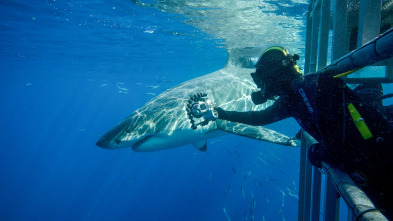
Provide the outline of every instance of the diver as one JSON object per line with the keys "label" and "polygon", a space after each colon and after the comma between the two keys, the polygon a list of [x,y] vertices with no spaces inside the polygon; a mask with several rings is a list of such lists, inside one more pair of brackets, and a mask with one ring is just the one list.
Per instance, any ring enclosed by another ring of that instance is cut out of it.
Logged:
{"label": "diver", "polygon": [[265,50],[255,65],[256,71],[250,75],[259,90],[251,94],[252,101],[257,105],[264,103],[268,100],[275,100],[272,105],[263,110],[246,112],[226,111],[219,107],[216,109],[219,119],[257,126],[267,125],[290,117],[294,118],[303,129],[319,142],[311,146],[308,154],[310,162],[317,167],[321,167],[321,161],[327,162],[348,172],[357,183],[366,193],[374,203],[389,219],[393,219],[392,213],[393,189],[393,136],[392,115],[388,116],[382,105],[374,105],[360,94],[358,89],[350,89],[342,79],[318,73],[308,74],[303,77],[297,65],[298,54],[290,55],[286,49],[276,46]]}

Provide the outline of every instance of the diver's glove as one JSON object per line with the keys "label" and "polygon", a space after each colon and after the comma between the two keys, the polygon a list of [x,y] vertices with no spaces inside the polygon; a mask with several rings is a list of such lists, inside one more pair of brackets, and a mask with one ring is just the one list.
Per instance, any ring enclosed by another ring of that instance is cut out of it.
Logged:
{"label": "diver's glove", "polygon": [[215,111],[217,112],[217,119],[224,119],[226,115],[226,111],[224,110],[220,107],[215,107]]}

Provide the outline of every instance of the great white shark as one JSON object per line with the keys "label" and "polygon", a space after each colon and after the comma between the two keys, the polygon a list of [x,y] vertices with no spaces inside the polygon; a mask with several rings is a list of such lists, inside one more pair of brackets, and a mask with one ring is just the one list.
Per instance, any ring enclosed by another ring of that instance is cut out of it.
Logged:
{"label": "great white shark", "polygon": [[185,82],[166,91],[154,98],[106,133],[98,140],[97,146],[112,149],[131,147],[134,151],[145,152],[168,149],[183,146],[188,144],[192,144],[200,150],[206,150],[206,144],[207,140],[221,136],[230,133],[268,142],[289,146],[299,146],[298,140],[272,130],[259,126],[252,126],[221,120],[212,121],[207,125],[193,130],[186,111],[186,105],[189,98],[195,94],[202,93],[206,93],[209,99],[213,101],[216,105],[226,110],[247,111],[256,111],[264,109],[272,104],[273,100],[262,105],[254,105],[251,99],[251,93],[257,89],[250,75],[254,69],[244,68],[234,65],[228,65],[224,68],[217,71]]}
{"label": "great white shark", "polygon": [[[229,55],[227,64],[223,69],[185,82],[164,92],[151,100],[101,137],[97,143],[100,147],[113,149],[126,147],[130,147],[136,151],[152,151],[168,149],[192,144],[201,150],[206,150],[206,140],[231,133],[256,139],[289,146],[296,146],[300,142],[285,135],[263,127],[258,127],[217,120],[193,131],[187,115],[186,106],[189,97],[199,93],[207,93],[209,99],[226,110],[247,111],[264,109],[272,104],[272,101],[258,106],[254,105],[250,98],[251,93],[257,89],[250,75],[254,70],[249,59],[258,57],[266,46],[279,45],[294,50],[302,56],[304,41],[301,36],[305,26],[305,21],[303,13],[307,11],[308,5],[307,1],[289,1],[290,4],[276,4],[270,1],[251,0],[247,1],[228,0],[196,1],[160,0],[153,3],[147,3],[137,0],[131,0],[136,5],[143,8],[153,8],[164,13],[180,15],[181,21],[198,29],[215,39],[220,39],[224,40],[222,44],[226,49]],[[282,10],[286,11],[292,9],[299,12],[291,16],[287,16],[276,12]]]}

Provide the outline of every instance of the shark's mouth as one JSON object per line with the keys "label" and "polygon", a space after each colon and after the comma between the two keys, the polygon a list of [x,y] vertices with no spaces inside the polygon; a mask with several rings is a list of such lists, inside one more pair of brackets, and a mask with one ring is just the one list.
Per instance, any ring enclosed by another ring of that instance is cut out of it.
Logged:
{"label": "shark's mouth", "polygon": [[139,147],[152,137],[154,135],[148,135],[144,137],[133,145],[132,148],[133,150],[137,150],[138,148]]}

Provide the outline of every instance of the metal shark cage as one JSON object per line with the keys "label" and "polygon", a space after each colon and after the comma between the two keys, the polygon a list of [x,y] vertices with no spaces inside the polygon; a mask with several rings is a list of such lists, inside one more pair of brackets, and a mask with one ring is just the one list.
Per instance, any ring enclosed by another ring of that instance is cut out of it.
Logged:
{"label": "metal shark cage", "polygon": [[[304,73],[313,73],[321,70],[328,64],[328,60],[335,61],[351,52],[392,27],[393,17],[393,1],[368,0],[326,0],[310,0],[307,21],[306,44]],[[375,207],[365,194],[352,180],[348,174],[323,162],[323,172],[309,163],[307,156],[309,146],[316,141],[303,130],[300,165],[298,220],[303,221],[322,219],[328,221],[339,220],[340,207],[346,209],[340,202],[346,202],[347,220],[388,220],[378,211],[366,212]],[[347,83],[355,84],[367,81],[373,81],[380,84],[393,82],[393,71],[392,58],[364,68],[344,78]]]}

